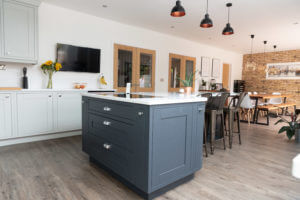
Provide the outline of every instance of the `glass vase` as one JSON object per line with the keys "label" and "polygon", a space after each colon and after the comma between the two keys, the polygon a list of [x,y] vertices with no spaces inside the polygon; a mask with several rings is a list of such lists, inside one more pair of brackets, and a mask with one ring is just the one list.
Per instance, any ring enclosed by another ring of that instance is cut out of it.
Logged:
{"label": "glass vase", "polygon": [[53,71],[49,71],[48,78],[47,90],[48,89],[52,89],[53,86],[52,83]]}

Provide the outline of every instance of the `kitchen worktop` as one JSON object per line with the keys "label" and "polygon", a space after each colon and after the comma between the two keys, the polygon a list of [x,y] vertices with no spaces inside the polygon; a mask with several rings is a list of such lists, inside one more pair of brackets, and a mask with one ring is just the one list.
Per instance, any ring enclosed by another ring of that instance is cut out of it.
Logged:
{"label": "kitchen worktop", "polygon": [[190,95],[174,93],[131,93],[131,97],[130,95],[126,95],[122,93],[107,94],[99,92],[100,93],[86,93],[82,94],[83,96],[97,98],[116,101],[132,103],[148,105],[154,105],[184,103],[202,102],[206,102],[208,98],[201,97],[197,97],[197,95]]}
{"label": "kitchen worktop", "polygon": [[88,88],[86,89],[29,89],[13,90],[0,90],[0,93],[7,93],[14,92],[19,93],[36,92],[84,92],[95,91],[99,92],[116,91],[113,89],[96,89]]}

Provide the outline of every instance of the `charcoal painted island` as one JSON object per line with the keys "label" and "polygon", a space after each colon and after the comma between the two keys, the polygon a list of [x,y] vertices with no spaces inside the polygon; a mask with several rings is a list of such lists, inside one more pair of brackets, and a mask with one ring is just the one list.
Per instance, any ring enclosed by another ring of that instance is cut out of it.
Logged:
{"label": "charcoal painted island", "polygon": [[173,94],[153,96],[148,95],[136,94],[128,95],[115,93],[111,94],[89,93],[83,95],[83,151],[89,155],[90,161],[96,163],[145,199],[151,199],[193,178],[193,174],[202,167],[202,157],[203,129],[206,98],[202,98],[190,96],[181,96]]}

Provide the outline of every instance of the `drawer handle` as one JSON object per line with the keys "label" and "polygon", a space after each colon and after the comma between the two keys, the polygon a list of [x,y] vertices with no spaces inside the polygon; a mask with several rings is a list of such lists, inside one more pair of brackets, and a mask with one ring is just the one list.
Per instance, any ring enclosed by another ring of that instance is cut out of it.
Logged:
{"label": "drawer handle", "polygon": [[112,145],[110,144],[105,143],[104,145],[103,143],[103,147],[107,150],[110,150],[112,147]]}
{"label": "drawer handle", "polygon": [[107,112],[111,111],[111,108],[106,106],[106,107],[103,108],[104,111],[109,111]]}
{"label": "drawer handle", "polygon": [[203,110],[203,108],[198,108],[198,112],[202,112]]}
{"label": "drawer handle", "polygon": [[62,95],[59,95],[59,97],[62,97]]}
{"label": "drawer handle", "polygon": [[6,96],[4,97],[8,99],[9,97],[10,96]]}
{"label": "drawer handle", "polygon": [[138,115],[141,116],[145,113],[142,112],[138,112]]}
{"label": "drawer handle", "polygon": [[109,121],[103,121],[103,125],[108,126],[112,125],[111,124],[111,122]]}

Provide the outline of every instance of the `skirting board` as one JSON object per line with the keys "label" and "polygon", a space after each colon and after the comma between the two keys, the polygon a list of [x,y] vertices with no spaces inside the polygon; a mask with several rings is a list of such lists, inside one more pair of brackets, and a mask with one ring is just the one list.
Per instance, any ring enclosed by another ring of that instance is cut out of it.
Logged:
{"label": "skirting board", "polygon": [[82,131],[80,130],[76,131],[64,132],[57,133],[54,133],[50,134],[33,136],[20,138],[16,138],[3,140],[0,140],[0,147],[2,146],[15,145],[13,144],[27,143],[32,142],[45,140],[54,139],[60,138],[73,136],[77,135],[81,135],[82,133]]}

